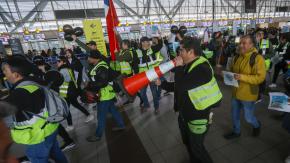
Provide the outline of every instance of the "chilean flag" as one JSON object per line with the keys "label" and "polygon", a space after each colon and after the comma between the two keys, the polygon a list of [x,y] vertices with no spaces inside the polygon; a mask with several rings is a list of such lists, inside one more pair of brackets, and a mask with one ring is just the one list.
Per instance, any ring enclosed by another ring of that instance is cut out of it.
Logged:
{"label": "chilean flag", "polygon": [[106,19],[107,27],[107,31],[109,39],[110,50],[111,56],[111,58],[114,62],[115,58],[115,54],[114,51],[117,50],[119,51],[119,46],[118,41],[116,35],[114,31],[114,29],[118,26],[119,22],[114,5],[113,0],[104,0],[105,7],[104,5]]}

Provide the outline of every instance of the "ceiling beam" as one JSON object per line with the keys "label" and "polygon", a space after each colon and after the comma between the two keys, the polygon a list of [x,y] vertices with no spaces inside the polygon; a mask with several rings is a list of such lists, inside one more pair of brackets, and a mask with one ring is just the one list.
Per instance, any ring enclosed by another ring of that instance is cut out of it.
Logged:
{"label": "ceiling beam", "polygon": [[121,1],[119,0],[114,0],[114,2],[122,8],[122,7],[129,11],[134,15],[141,19],[142,19],[142,16],[141,16],[135,11],[130,7]]}
{"label": "ceiling beam", "polygon": [[172,19],[169,17],[169,15],[164,8],[160,1],[161,0],[156,0],[156,1],[158,5],[161,9],[165,15],[168,19]]}
{"label": "ceiling beam", "polygon": [[22,27],[25,23],[37,13],[37,11],[39,11],[43,10],[48,3],[48,1],[46,0],[41,0],[26,16],[21,20],[20,21],[15,27],[15,28],[10,31],[11,32],[15,32],[18,28]]}
{"label": "ceiling beam", "polygon": [[221,0],[225,2],[230,6],[228,7],[230,7],[235,11],[233,12],[239,13],[241,16],[242,12],[238,11],[237,8],[230,3],[229,0]]}
{"label": "ceiling beam", "polygon": [[[182,6],[185,0],[181,0],[172,8],[174,9],[175,7],[175,9],[172,14],[171,17],[171,19],[174,18],[177,13]],[[170,16],[170,13],[169,14]]]}

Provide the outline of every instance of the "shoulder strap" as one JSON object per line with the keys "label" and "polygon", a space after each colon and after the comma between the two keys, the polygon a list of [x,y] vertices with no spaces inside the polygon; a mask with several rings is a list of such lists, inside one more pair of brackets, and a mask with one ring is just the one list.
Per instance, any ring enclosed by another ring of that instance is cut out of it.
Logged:
{"label": "shoulder strap", "polygon": [[235,64],[238,59],[239,55],[235,55],[233,59],[233,64]]}
{"label": "shoulder strap", "polygon": [[257,56],[258,55],[260,55],[256,52],[253,52],[250,57],[249,63],[252,69],[254,65],[255,64],[255,60]]}

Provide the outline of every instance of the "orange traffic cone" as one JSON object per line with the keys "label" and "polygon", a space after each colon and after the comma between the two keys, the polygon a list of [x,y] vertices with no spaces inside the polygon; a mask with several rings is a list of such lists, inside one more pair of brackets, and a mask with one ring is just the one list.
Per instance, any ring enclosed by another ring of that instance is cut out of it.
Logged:
{"label": "orange traffic cone", "polygon": [[172,69],[176,66],[175,62],[172,60],[155,67],[144,72],[140,73],[137,74],[127,78],[122,79],[124,78],[121,77],[118,81],[118,83],[123,92],[125,93],[130,101],[133,101],[137,92],[141,89],[143,88],[151,82],[159,78]]}

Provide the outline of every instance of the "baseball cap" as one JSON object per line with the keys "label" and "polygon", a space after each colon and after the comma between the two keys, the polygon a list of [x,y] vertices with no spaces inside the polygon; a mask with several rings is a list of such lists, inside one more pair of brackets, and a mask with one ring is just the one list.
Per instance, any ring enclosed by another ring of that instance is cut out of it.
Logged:
{"label": "baseball cap", "polygon": [[141,38],[140,41],[141,42],[149,41],[151,40],[147,37],[145,36]]}

